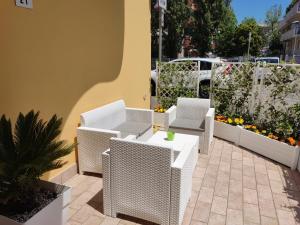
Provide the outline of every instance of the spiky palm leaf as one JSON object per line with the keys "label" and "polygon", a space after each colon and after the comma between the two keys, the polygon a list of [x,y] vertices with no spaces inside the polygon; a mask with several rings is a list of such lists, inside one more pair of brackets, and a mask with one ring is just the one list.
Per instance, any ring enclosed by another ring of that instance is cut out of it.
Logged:
{"label": "spiky palm leaf", "polygon": [[58,140],[58,137],[61,132],[62,119],[55,115],[47,122],[46,122],[39,118],[39,112],[30,111],[28,114],[24,115],[20,112],[14,130],[12,130],[11,121],[3,115],[0,121],[0,202],[4,203],[8,201],[17,201],[21,200],[26,192],[34,190],[39,179],[45,172],[62,167],[66,163],[59,159],[69,154],[73,149],[75,145],[68,145],[63,141]]}

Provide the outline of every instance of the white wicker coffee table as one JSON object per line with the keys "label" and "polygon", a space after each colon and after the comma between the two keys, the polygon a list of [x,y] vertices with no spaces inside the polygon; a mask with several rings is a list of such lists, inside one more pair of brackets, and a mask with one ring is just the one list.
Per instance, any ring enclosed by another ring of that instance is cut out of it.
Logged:
{"label": "white wicker coffee table", "polygon": [[171,141],[167,140],[167,132],[163,131],[157,131],[151,138],[147,140],[147,143],[164,145],[172,147],[174,151],[174,157],[176,158],[180,152],[188,149],[192,149],[194,155],[194,159],[195,159],[193,167],[195,167],[197,162],[198,156],[199,136],[189,135],[185,134],[175,133],[175,137],[173,141]]}

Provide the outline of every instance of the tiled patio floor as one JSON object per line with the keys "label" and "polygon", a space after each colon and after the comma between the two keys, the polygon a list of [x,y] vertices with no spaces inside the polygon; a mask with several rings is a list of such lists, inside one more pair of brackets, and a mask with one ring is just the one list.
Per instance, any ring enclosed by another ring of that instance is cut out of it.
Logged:
{"label": "tiled patio floor", "polygon": [[[183,224],[186,225],[244,225],[260,224],[263,225],[289,225],[300,224],[300,174],[246,150],[233,145],[224,141],[215,138],[209,155],[199,154],[198,164],[195,171],[193,181],[193,191],[191,199],[185,213]],[[104,225],[146,224],[142,222],[132,219],[109,218],[103,215],[101,195],[102,193],[102,179],[94,176],[89,176],[77,175],[67,182],[66,184],[73,187],[72,194],[72,202],[70,206],[71,213],[68,225]]]}

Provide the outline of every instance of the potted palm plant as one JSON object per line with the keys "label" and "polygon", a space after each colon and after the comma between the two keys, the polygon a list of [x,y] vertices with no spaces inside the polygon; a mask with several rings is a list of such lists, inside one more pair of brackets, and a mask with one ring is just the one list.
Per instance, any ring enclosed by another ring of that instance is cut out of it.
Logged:
{"label": "potted palm plant", "polygon": [[63,141],[57,139],[61,132],[62,119],[55,115],[48,121],[44,121],[39,118],[39,112],[30,111],[27,115],[20,113],[17,119],[14,129],[12,129],[11,121],[3,115],[0,120],[0,225],[15,225],[19,224],[28,225],[35,225],[39,224],[48,225],[62,225],[64,223],[67,206],[70,200],[70,190],[68,187],[40,180],[40,178],[45,172],[62,167],[65,163],[60,158],[69,154],[75,145],[68,145]]}

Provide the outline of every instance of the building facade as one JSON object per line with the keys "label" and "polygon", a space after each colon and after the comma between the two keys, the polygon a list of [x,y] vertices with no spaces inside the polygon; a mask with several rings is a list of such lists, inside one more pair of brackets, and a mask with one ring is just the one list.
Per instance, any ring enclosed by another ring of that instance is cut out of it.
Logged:
{"label": "building facade", "polygon": [[285,16],[279,25],[279,28],[281,32],[281,41],[283,44],[283,59],[288,62],[293,61],[300,63],[300,0],[291,8],[291,9]]}
{"label": "building facade", "polygon": [[[116,1],[106,0],[34,0],[32,9],[16,7],[14,0],[0,0],[0,7],[0,110],[0,115],[4,114],[14,121],[20,112],[26,113],[32,109],[40,111],[43,118],[48,120],[54,113],[61,117],[64,121],[61,138],[71,142],[76,141],[76,129],[80,121],[80,114],[92,109],[119,99],[124,99],[128,107],[150,108],[150,64],[151,60],[150,9],[149,0],[120,0]],[[51,180],[66,171],[76,167],[75,151],[64,159],[69,163],[59,170],[52,171],[44,175],[43,179]],[[68,174],[60,179],[65,179]]]}

